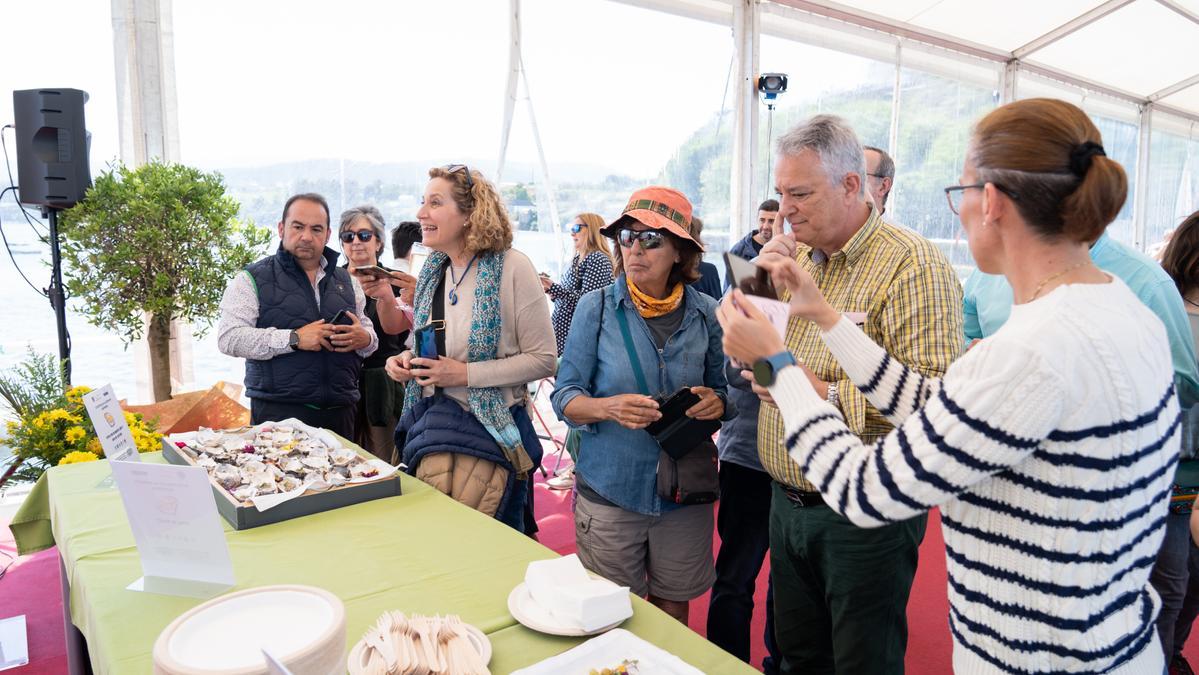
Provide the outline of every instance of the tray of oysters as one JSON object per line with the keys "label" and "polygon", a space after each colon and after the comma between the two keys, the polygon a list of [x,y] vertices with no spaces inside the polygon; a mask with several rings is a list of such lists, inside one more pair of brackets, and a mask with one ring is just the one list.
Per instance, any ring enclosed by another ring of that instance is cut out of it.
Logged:
{"label": "tray of oysters", "polygon": [[319,493],[390,477],[397,469],[381,460],[365,456],[342,443],[339,438],[326,430],[309,426],[293,418],[279,422],[267,422],[256,426],[225,430],[201,428],[194,432],[175,434],[163,438],[168,460],[182,459],[207,471],[212,482],[243,506],[252,504],[262,511],[307,493]]}

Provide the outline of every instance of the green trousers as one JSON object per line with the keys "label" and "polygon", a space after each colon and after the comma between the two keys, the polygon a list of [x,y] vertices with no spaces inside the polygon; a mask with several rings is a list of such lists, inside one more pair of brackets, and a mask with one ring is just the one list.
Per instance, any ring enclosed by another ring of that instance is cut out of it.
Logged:
{"label": "green trousers", "polygon": [[926,524],[926,515],[879,528],[861,529],[826,506],[802,507],[788,500],[780,486],[774,482],[770,518],[770,558],[774,592],[775,630],[780,657],[780,673],[811,675],[887,675],[903,673],[907,636],[906,608]]}

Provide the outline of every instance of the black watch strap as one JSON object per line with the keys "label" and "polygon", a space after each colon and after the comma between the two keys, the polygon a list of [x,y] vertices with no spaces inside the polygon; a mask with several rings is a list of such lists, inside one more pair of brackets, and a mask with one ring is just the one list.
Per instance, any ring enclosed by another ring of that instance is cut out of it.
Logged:
{"label": "black watch strap", "polygon": [[298,332],[295,330],[291,330],[289,336],[289,347],[293,350],[299,350],[299,346],[300,338]]}

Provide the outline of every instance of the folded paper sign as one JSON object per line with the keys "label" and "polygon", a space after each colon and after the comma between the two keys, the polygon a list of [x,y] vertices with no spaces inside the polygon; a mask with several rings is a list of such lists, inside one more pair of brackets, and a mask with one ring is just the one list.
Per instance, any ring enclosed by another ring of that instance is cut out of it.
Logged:
{"label": "folded paper sign", "polygon": [[531,596],[535,602],[568,627],[590,632],[615,624],[631,616],[632,610],[628,587],[615,586],[610,582],[590,578],[576,555],[572,554],[561,558],[531,562],[526,570],[525,582]]}

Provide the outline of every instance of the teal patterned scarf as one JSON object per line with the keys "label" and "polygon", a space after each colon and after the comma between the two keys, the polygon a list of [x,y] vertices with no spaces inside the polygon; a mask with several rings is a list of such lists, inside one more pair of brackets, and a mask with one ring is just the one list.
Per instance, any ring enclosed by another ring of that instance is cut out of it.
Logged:
{"label": "teal patterned scarf", "polygon": [[[501,327],[499,288],[503,268],[504,252],[484,252],[479,255],[468,347],[468,362],[489,361],[497,358]],[[499,389],[495,387],[468,387],[468,400],[471,412],[493,437],[522,480],[534,466],[521,441],[520,433]],[[428,324],[431,312],[433,296],[449,262],[448,255],[435,250],[428,258],[422,268],[415,291],[414,326],[419,327]],[[421,386],[414,380],[408,381],[405,392],[405,408],[414,405],[422,396]]]}

